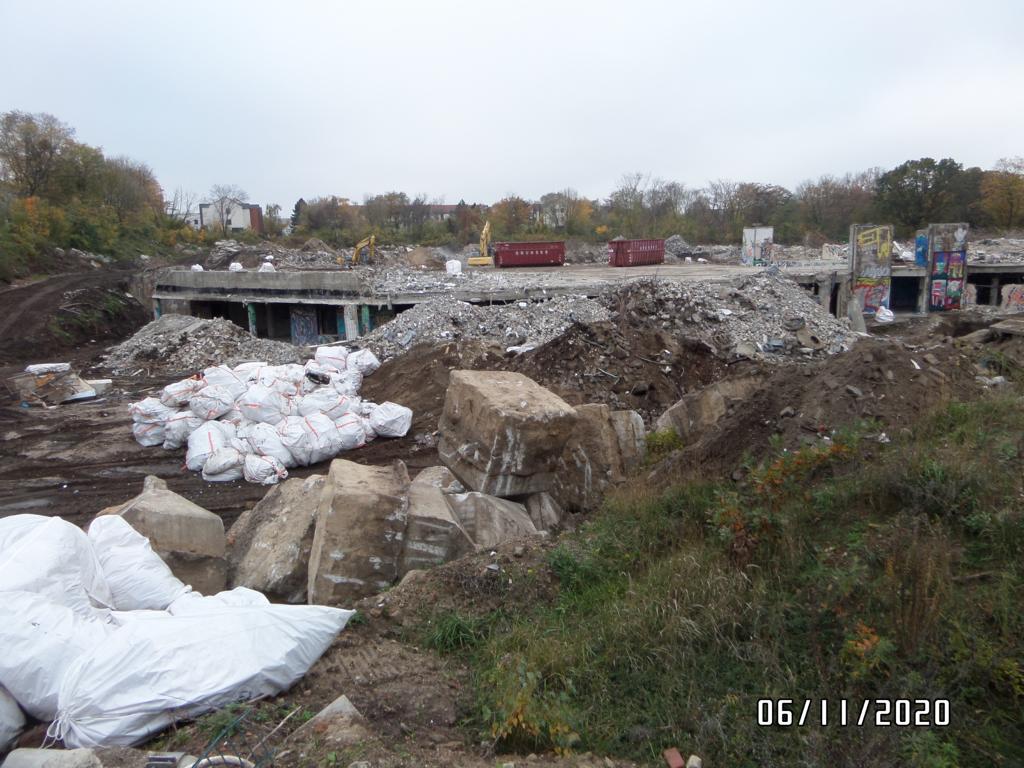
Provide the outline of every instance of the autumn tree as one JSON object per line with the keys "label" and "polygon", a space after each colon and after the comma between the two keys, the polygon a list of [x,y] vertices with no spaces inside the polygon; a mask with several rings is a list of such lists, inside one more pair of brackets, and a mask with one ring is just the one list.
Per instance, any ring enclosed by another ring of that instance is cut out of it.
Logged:
{"label": "autumn tree", "polygon": [[985,174],[981,185],[982,205],[995,226],[1005,229],[1011,229],[1024,224],[1024,157],[1001,158],[993,170]]}
{"label": "autumn tree", "polygon": [[533,212],[533,205],[521,197],[511,195],[504,198],[492,206],[490,210],[490,219],[492,223],[492,227],[499,236],[514,237],[524,232],[529,226]]}
{"label": "autumn tree", "polygon": [[75,130],[53,116],[45,113],[30,114],[18,111],[12,111],[0,115],[0,179],[10,186],[13,192],[20,196],[42,195],[47,191],[59,158],[72,142]]}

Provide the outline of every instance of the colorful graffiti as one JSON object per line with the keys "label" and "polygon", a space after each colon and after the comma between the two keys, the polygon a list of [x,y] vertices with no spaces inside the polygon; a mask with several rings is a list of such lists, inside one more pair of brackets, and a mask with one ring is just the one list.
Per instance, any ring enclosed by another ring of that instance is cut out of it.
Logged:
{"label": "colorful graffiti", "polygon": [[934,311],[960,310],[963,305],[967,275],[967,257],[966,253],[968,225],[959,223],[951,224],[932,224],[928,229],[929,281],[929,310]]}
{"label": "colorful graffiti", "polygon": [[766,266],[772,261],[774,227],[749,227],[743,229],[743,245],[741,255],[742,264],[753,266]]}
{"label": "colorful graffiti", "polygon": [[300,346],[315,345],[319,342],[319,326],[316,311],[311,309],[292,307],[290,313],[291,335],[292,343]]}
{"label": "colorful graffiti", "polygon": [[852,225],[850,237],[850,260],[853,277],[852,292],[858,299],[865,314],[872,315],[880,308],[888,308],[891,280],[892,245],[893,229],[891,225]]}
{"label": "colorful graffiti", "polygon": [[917,266],[928,267],[928,237],[927,232],[923,230],[919,230],[916,235],[915,240],[915,262]]}
{"label": "colorful graffiti", "polygon": [[1024,312],[1024,284],[1009,284],[1002,286],[1001,292],[1001,305],[1004,310],[1014,312]]}

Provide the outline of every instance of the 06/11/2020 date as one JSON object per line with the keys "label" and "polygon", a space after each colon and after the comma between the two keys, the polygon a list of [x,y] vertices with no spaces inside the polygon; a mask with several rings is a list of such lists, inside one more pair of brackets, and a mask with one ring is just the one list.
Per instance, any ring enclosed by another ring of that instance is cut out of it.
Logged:
{"label": "06/11/2020 date", "polygon": [[950,717],[949,699],[866,699],[859,701],[843,699],[779,699],[758,699],[757,710],[758,726],[803,726],[914,727],[943,727],[949,725]]}

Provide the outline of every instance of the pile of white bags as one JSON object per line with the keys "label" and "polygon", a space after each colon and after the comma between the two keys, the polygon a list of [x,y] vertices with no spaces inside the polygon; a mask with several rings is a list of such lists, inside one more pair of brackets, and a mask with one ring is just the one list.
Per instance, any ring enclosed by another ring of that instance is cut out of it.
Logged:
{"label": "pile of white bags", "polygon": [[272,606],[262,594],[242,588],[203,598],[177,579],[151,548],[149,542],[118,515],[97,516],[86,533],[59,518],[19,515],[0,520],[0,714],[0,755],[11,745],[26,722],[22,711],[42,720],[54,720],[48,735],[63,740],[66,747],[125,746],[144,741],[177,720],[190,718],[236,701],[280,693],[300,679],[344,627],[353,612],[324,606]]}
{"label": "pile of white bags", "polygon": [[403,437],[411,427],[412,410],[390,401],[379,405],[360,399],[359,393],[364,377],[374,374],[381,363],[370,349],[352,351],[340,346],[317,347],[313,358],[305,364],[269,365],[265,362],[246,362],[232,368],[224,365],[209,367],[196,376],[166,385],[158,398],[150,397],[132,405],[133,434],[140,445],[179,449],[187,444],[186,467],[210,481],[242,480],[269,485],[288,477],[288,468],[318,463],[345,451],[357,449],[377,437]]}

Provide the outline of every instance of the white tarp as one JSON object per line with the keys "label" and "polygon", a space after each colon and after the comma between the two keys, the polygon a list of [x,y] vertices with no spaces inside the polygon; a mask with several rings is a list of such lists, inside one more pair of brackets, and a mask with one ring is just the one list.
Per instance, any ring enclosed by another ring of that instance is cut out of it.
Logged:
{"label": "white tarp", "polygon": [[0,685],[0,755],[4,754],[14,746],[18,737],[26,724],[26,720],[24,715],[13,696]]}

